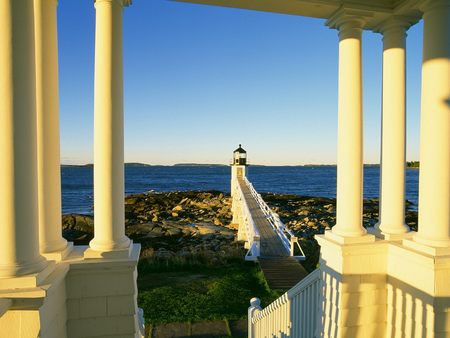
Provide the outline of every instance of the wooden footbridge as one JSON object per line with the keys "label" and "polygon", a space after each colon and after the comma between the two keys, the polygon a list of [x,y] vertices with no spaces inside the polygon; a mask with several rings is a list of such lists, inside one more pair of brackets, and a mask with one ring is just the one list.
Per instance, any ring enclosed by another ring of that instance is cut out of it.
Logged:
{"label": "wooden footbridge", "polygon": [[[299,262],[299,260],[303,260],[305,256],[298,242],[297,238],[281,221],[277,214],[272,211],[245,176],[244,175],[235,177],[235,181],[233,195],[233,207],[234,219],[238,221],[239,225],[239,229],[238,238],[246,241],[246,245],[249,250],[246,256],[246,260],[253,260],[258,261],[269,285],[273,289],[289,289],[295,285],[307,275],[307,272]],[[298,250],[299,255],[295,255]]]}

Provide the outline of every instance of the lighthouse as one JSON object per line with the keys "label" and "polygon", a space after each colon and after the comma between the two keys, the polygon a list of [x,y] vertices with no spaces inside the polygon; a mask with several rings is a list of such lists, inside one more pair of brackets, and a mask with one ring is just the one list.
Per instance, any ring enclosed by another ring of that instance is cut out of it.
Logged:
{"label": "lighthouse", "polygon": [[233,153],[233,160],[231,166],[231,186],[232,208],[232,212],[233,216],[232,223],[238,230],[238,240],[242,240],[247,241],[246,235],[242,228],[244,224],[242,217],[241,202],[241,197],[239,193],[240,191],[238,187],[239,183],[239,179],[243,179],[246,175],[247,159],[247,153],[242,147],[240,143],[239,146]]}
{"label": "lighthouse", "polygon": [[233,196],[235,191],[238,178],[241,178],[246,176],[247,159],[247,153],[242,147],[240,143],[239,146],[233,153],[233,161],[231,165],[231,195]]}

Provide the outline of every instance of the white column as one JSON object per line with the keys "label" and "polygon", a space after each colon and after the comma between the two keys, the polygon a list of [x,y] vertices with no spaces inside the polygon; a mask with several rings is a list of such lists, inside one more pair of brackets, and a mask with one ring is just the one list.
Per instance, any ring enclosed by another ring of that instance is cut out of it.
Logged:
{"label": "white column", "polygon": [[40,252],[45,253],[63,251],[67,246],[67,242],[62,236],[61,211],[60,149],[58,83],[58,54],[57,31],[57,0],[34,0],[35,24],[36,70],[36,97],[37,119],[38,173],[39,229]]}
{"label": "white column", "polygon": [[420,158],[419,195],[419,227],[418,234],[413,238],[418,242],[433,247],[450,247],[450,0],[432,0],[424,9],[424,31],[422,77],[421,124]]}
{"label": "white column", "polygon": [[356,237],[363,236],[366,232],[362,225],[363,181],[363,122],[362,99],[362,72],[361,49],[362,22],[356,19],[340,20],[337,26],[339,33],[339,60],[338,103],[338,132],[337,167],[337,222],[332,230],[333,234],[345,237]]}
{"label": "white column", "polygon": [[94,196],[95,236],[90,245],[92,250],[101,252],[119,250],[124,250],[130,246],[130,239],[125,236],[124,213],[124,151],[123,96],[123,68],[122,45],[122,20],[123,6],[128,5],[130,1],[114,0],[99,0],[95,1],[96,15],[95,71],[94,116]]}
{"label": "white column", "polygon": [[382,100],[382,130],[380,184],[380,213],[379,222],[376,227],[388,237],[407,233],[410,229],[405,223],[405,181],[406,143],[406,64],[405,54],[406,30],[411,24],[403,18],[393,17],[381,25],[379,30],[383,35],[383,77]]}
{"label": "white column", "polygon": [[41,271],[47,264],[44,258],[39,254],[38,231],[37,170],[35,84],[35,62],[33,0],[1,0],[0,5],[0,163],[0,213],[1,217],[0,232],[0,277],[7,277],[23,275]]}

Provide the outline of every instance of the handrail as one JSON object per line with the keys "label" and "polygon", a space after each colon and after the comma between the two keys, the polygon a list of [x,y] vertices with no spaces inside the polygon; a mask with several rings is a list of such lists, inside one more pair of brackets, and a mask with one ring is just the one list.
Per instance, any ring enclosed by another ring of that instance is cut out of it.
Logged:
{"label": "handrail", "polygon": [[235,188],[237,189],[242,207],[242,211],[244,219],[245,229],[247,236],[247,241],[249,244],[249,249],[245,257],[245,260],[249,261],[255,261],[260,254],[260,235],[258,230],[253,220],[253,218],[247,203],[244,197],[244,195],[239,185]]}
{"label": "handrail", "polygon": [[0,299],[0,317],[1,317],[9,310],[12,305],[12,301],[11,299],[3,298],[4,299]]}
{"label": "handrail", "polygon": [[[246,178],[248,177],[243,177],[244,182],[248,187],[252,195],[255,199],[261,210],[262,210],[270,224],[273,229],[278,236],[280,238],[284,248],[290,255],[300,260],[304,260],[306,257],[299,243],[298,239],[292,231],[280,220],[279,215],[272,210],[263,199],[253,186],[253,184]],[[301,251],[301,255],[296,256],[294,253],[295,246]]]}
{"label": "handrail", "polygon": [[259,299],[253,297],[249,311],[249,338],[256,337],[277,337],[284,336],[289,337],[308,338],[317,337],[320,306],[321,285],[320,270],[316,269],[305,278],[264,309],[259,308]]}

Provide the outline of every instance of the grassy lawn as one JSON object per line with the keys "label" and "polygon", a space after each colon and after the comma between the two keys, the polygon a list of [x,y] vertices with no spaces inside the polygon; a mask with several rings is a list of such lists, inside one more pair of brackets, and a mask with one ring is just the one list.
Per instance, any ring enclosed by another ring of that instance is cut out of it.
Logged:
{"label": "grassy lawn", "polygon": [[227,319],[232,320],[246,318],[249,301],[252,297],[261,298],[263,307],[267,305],[278,297],[278,293],[270,290],[267,285],[262,273],[257,265],[250,262],[237,261],[217,266],[206,265],[182,266],[176,266],[176,269],[171,265],[146,266],[140,269],[138,283],[139,291],[138,304],[143,308],[147,325],[153,325],[161,323]]}

